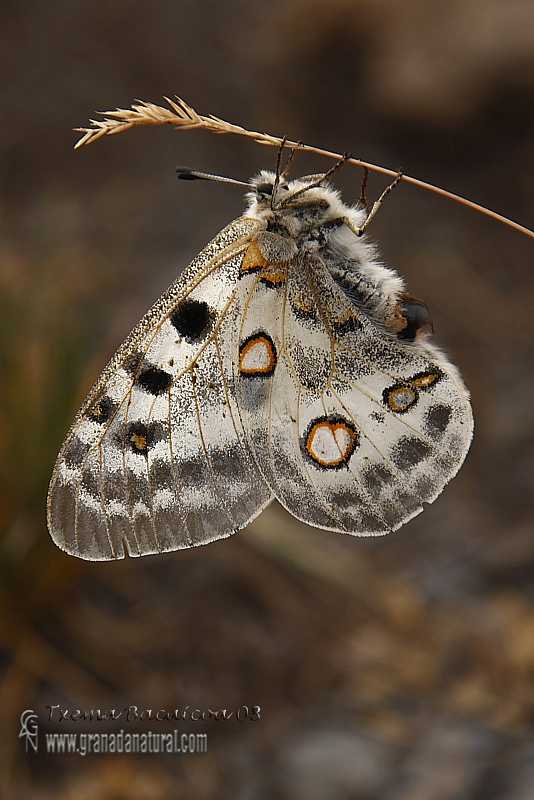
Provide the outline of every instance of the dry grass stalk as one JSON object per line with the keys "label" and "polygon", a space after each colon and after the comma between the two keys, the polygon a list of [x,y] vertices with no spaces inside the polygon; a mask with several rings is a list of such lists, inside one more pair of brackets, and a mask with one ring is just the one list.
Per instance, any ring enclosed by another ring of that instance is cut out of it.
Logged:
{"label": "dry grass stalk", "polygon": [[[171,109],[143,101],[137,101],[128,109],[117,109],[113,111],[100,112],[104,118],[100,120],[90,120],[91,127],[75,129],[84,134],[76,144],[75,148],[88,144],[108,134],[116,134],[136,126],[171,124],[178,129],[187,130],[201,128],[219,134],[232,133],[248,137],[261,144],[279,147],[284,141],[284,146],[311,152],[331,158],[340,159],[341,155],[309,145],[254,131],[250,131],[240,126],[232,124],[213,115],[205,116],[199,114],[181,99],[176,96],[176,100],[165,98]],[[534,239],[534,232],[505,217],[464,198],[435,186],[403,174],[402,180],[453,200],[493,218]],[[354,158],[350,157],[349,162],[389,176],[396,177],[398,172]]]}

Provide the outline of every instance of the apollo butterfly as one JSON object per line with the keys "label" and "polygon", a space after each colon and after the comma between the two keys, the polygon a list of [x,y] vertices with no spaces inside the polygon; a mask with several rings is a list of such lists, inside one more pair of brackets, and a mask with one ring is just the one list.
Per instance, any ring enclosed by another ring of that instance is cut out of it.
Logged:
{"label": "apollo butterfly", "polygon": [[457,370],[431,340],[431,321],[424,304],[406,294],[402,278],[379,262],[374,246],[363,233],[369,215],[363,207],[346,205],[329,181],[330,173],[291,180],[281,171],[262,171],[249,182],[247,211],[218,234],[146,314],[108,364],[74,420],[55,465],[48,498],[48,525],[55,543],[70,554],[94,561],[172,551],[222,539],[249,524],[275,496],[296,518],[319,528],[358,535],[386,534],[424,510],[423,503],[432,503],[462,465],[472,438],[473,424],[469,395]]}

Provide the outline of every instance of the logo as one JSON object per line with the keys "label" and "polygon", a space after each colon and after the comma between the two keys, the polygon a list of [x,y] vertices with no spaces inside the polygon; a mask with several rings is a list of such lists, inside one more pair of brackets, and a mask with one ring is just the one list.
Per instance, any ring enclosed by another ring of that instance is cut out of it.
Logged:
{"label": "logo", "polygon": [[30,746],[36,754],[38,750],[38,718],[36,713],[32,710],[27,710],[22,713],[20,720],[21,728],[19,734],[19,738],[26,737],[26,753],[28,753]]}

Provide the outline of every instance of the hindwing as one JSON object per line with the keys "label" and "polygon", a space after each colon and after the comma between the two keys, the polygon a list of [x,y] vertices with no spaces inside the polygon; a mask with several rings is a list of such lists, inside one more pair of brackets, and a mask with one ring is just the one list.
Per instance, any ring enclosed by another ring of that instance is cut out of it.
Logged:
{"label": "hindwing", "polygon": [[422,502],[432,502],[460,467],[471,441],[473,423],[468,396],[455,371],[432,345],[405,342],[379,328],[333,280],[322,263],[300,259],[289,268],[285,283],[269,290],[259,280],[248,304],[240,333],[243,340],[269,340],[277,363],[268,373],[241,373],[240,400],[246,427],[259,470],[277,498],[293,515],[311,525],[357,535],[389,533],[423,510]]}

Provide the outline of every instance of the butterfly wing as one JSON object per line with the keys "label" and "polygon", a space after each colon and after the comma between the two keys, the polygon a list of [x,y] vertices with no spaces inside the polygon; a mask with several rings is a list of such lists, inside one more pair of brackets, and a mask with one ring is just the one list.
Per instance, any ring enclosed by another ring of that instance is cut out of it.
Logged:
{"label": "butterfly wing", "polygon": [[[318,527],[359,535],[389,533],[423,510],[423,502],[431,503],[460,468],[471,442],[473,425],[468,394],[455,368],[430,343],[404,342],[381,328],[338,286],[324,266],[302,257],[289,267],[285,278],[276,283],[258,279],[242,324],[240,340],[256,350],[258,364],[269,343],[272,355],[269,369],[254,372],[241,369],[240,398],[250,442],[263,477],[281,503],[297,518]],[[273,326],[259,330],[256,320],[275,319]],[[276,320],[275,308],[284,308]]]}
{"label": "butterfly wing", "polygon": [[68,553],[91,560],[103,560],[164,552],[206,543],[230,535],[253,519],[273,497],[256,466],[234,399],[235,365],[239,324],[251,276],[238,280],[247,241],[259,223],[242,217],[220,232],[140,322],[110,362],[74,420],[55,465],[48,497],[48,526],[54,541]]}

